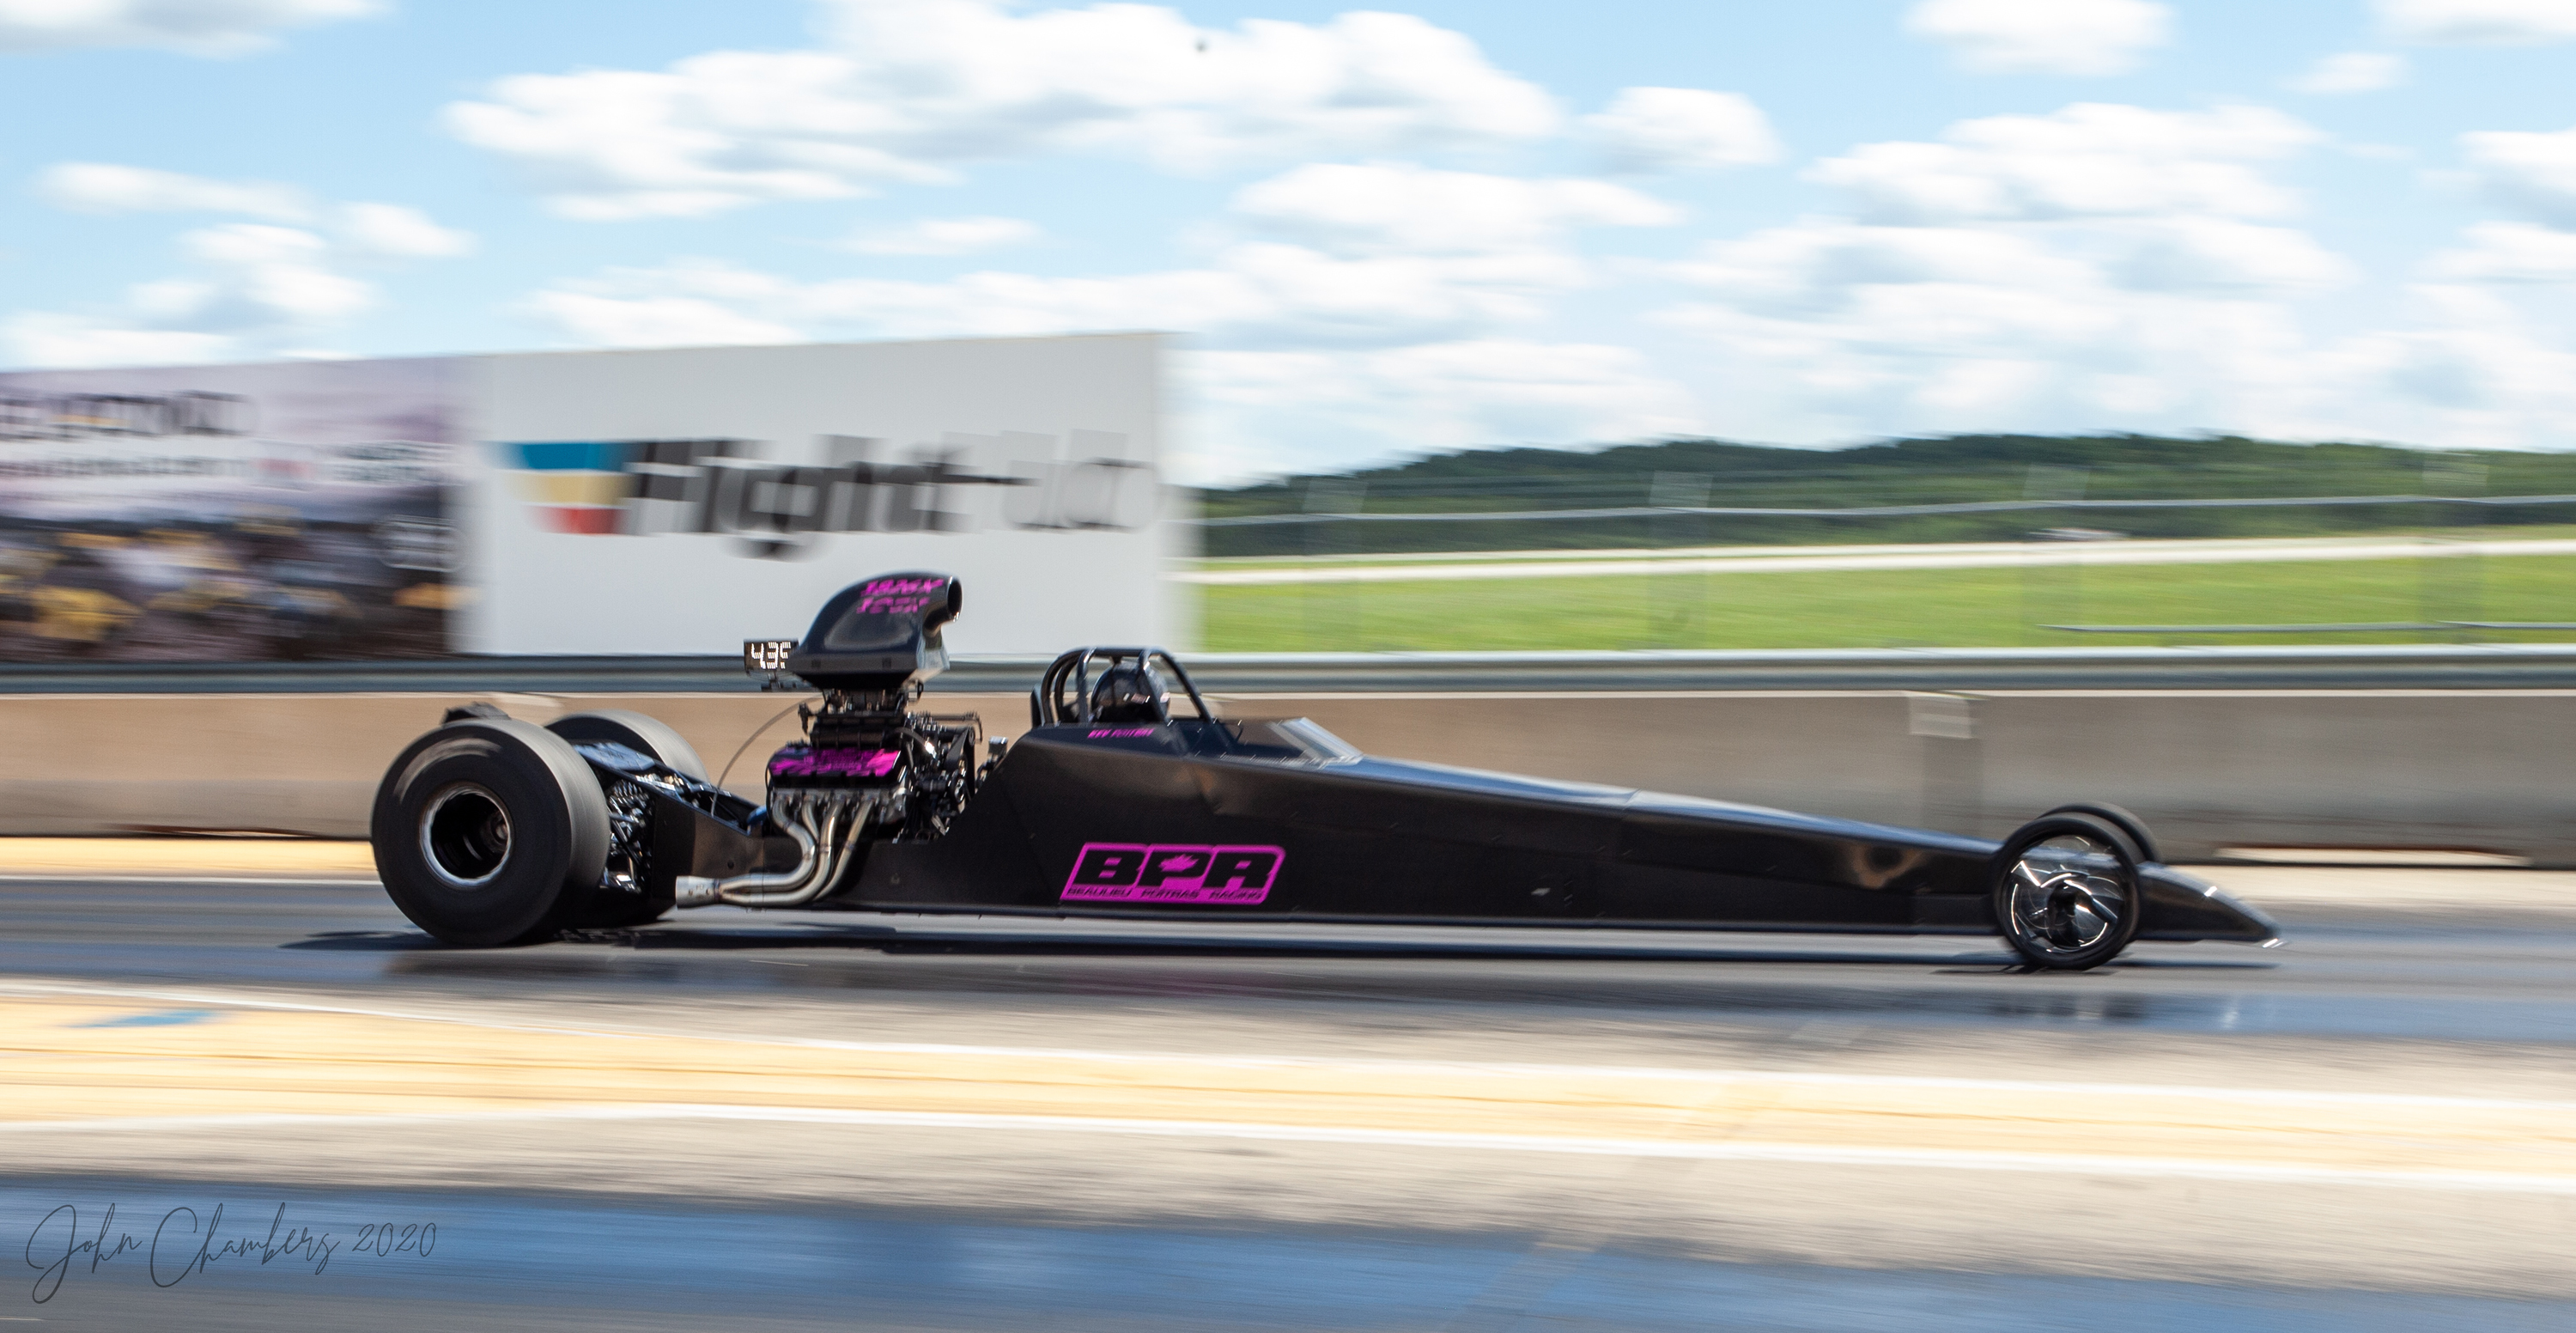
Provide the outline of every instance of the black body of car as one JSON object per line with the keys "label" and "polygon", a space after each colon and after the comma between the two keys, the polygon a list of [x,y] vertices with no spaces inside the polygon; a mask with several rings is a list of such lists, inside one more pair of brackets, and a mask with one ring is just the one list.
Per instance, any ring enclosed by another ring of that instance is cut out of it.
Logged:
{"label": "black body of car", "polygon": [[985,741],[979,719],[914,712],[923,682],[947,664],[939,629],[963,608],[956,580],[917,572],[866,580],[831,599],[804,640],[746,644],[746,669],[820,688],[820,704],[801,707],[806,735],[770,757],[766,806],[718,788],[676,732],[638,713],[581,713],[539,729],[484,706],[458,710],[396,760],[379,792],[372,831],[378,866],[394,901],[421,927],[452,943],[483,946],[546,938],[568,927],[632,925],[700,905],[1170,919],[2000,935],[2038,967],[2090,968],[2139,939],[2277,943],[2274,924],[2204,881],[2158,863],[2148,833],[2116,806],[2061,806],[2001,842],[1690,798],[1362,756],[1310,721],[1215,718],[1178,662],[1157,648],[1084,648],[1063,655],[1031,693],[1031,727],[1014,742]]}

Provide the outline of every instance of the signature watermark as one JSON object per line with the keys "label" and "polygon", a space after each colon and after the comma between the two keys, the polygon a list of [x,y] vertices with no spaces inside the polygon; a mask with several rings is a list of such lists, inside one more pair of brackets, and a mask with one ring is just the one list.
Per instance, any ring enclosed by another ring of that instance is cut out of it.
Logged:
{"label": "signature watermark", "polygon": [[34,1303],[50,1302],[77,1268],[94,1274],[111,1261],[141,1262],[155,1286],[170,1289],[220,1263],[293,1266],[321,1274],[341,1251],[373,1258],[426,1257],[434,1252],[438,1230],[435,1222],[367,1223],[344,1235],[307,1224],[288,1225],[286,1204],[280,1202],[262,1234],[255,1223],[226,1235],[223,1205],[217,1204],[203,1217],[191,1206],[174,1207],[160,1217],[147,1242],[117,1225],[117,1206],[109,1204],[93,1229],[84,1225],[76,1205],[58,1205],[30,1232],[25,1251],[26,1264],[39,1272],[30,1293]]}

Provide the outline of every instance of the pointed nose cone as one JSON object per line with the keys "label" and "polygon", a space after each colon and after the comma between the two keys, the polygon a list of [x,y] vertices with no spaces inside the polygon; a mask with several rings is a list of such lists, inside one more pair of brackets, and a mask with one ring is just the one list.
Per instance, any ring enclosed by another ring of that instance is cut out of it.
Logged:
{"label": "pointed nose cone", "polygon": [[2145,919],[2138,938],[2153,940],[2221,940],[2272,946],[2282,942],[2278,925],[2261,912],[2199,877],[2162,865],[2151,865],[2143,869],[2142,884],[2146,898]]}

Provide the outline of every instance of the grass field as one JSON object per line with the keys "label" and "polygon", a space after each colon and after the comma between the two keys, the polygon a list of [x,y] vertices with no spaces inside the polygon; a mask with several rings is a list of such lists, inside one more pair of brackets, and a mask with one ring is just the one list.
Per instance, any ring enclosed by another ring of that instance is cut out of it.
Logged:
{"label": "grass field", "polygon": [[2295,624],[2472,620],[2576,622],[2576,556],[2511,556],[2232,564],[1842,571],[1357,584],[1201,586],[1201,641],[1208,651],[1493,650],[1683,648],[1860,648],[1946,646],[2113,646],[2166,643],[2321,644],[2372,642],[2576,642],[2576,632],[2466,631],[2341,634],[2107,635],[2046,630],[2044,624]]}

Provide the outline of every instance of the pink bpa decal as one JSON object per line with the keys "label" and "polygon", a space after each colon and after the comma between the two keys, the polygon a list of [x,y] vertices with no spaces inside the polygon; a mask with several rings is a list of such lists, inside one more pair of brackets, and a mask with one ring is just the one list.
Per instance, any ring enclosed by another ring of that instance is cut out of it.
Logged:
{"label": "pink bpa decal", "polygon": [[1263,903],[1284,858],[1284,849],[1274,846],[1221,846],[1085,844],[1061,895],[1060,901],[1237,904]]}

